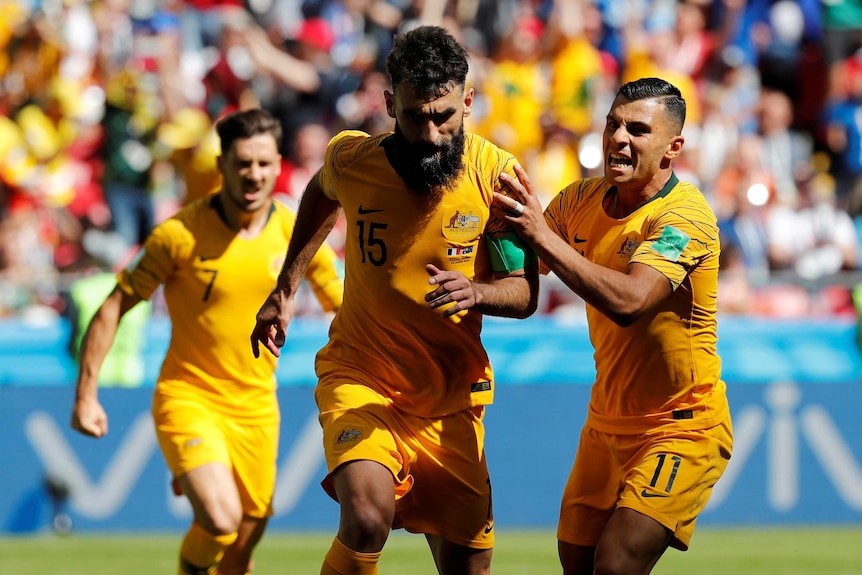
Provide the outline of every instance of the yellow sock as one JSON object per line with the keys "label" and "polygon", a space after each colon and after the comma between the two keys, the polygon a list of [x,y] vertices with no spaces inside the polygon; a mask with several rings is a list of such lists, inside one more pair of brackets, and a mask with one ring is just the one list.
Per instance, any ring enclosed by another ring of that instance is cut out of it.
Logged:
{"label": "yellow sock", "polygon": [[320,575],[378,575],[377,566],[381,553],[361,553],[350,550],[336,537],[325,557],[324,563],[321,569]]}
{"label": "yellow sock", "polygon": [[205,575],[218,564],[226,548],[232,544],[237,538],[237,533],[216,536],[206,531],[198,524],[193,522],[182,543],[180,555],[178,575]]}

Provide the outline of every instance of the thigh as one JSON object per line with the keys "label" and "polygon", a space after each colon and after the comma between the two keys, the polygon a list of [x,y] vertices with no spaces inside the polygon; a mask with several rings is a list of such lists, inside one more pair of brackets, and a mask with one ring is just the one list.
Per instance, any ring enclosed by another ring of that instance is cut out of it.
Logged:
{"label": "thigh", "polygon": [[264,425],[247,425],[227,420],[224,425],[224,432],[234,478],[237,486],[244,514],[251,517],[258,518],[271,516],[273,512],[272,503],[276,480],[279,431],[279,423]]}
{"label": "thigh", "polygon": [[178,482],[191,505],[194,513],[195,521],[211,533],[228,533],[233,531],[239,526],[242,516],[242,512],[240,500],[231,470],[223,464],[217,462],[201,465],[178,477]]}
{"label": "thigh", "polygon": [[621,507],[616,510],[608,523],[595,552],[595,571],[603,573],[649,573],[667,548],[672,538],[672,532],[654,519],[628,508]]}
{"label": "thigh", "polygon": [[413,488],[396,506],[396,523],[409,531],[440,536],[450,544],[472,549],[492,549],[494,542],[494,521],[491,483],[484,451],[484,408],[478,407],[434,420],[416,418],[408,419],[412,442],[418,454],[408,469],[414,478]]}
{"label": "thigh", "polygon": [[[579,439],[575,460],[562,496],[557,533],[557,537],[559,541],[573,546],[591,548],[596,546],[607,523],[610,519],[616,506],[622,486],[623,474],[623,466],[612,451],[609,436],[585,425]],[[581,555],[580,551],[572,551],[571,555]]]}
{"label": "thigh", "polygon": [[370,461],[378,463],[389,471],[393,482],[396,497],[401,497],[411,489],[414,480],[406,467],[415,455],[401,437],[404,425],[388,400],[366,386],[346,381],[316,388],[315,395],[320,412],[319,418],[323,432],[324,451],[327,465],[327,476],[322,483],[324,489],[332,498],[337,498],[332,476],[336,470],[354,461]]}
{"label": "thigh", "polygon": [[210,463],[219,463],[229,470],[232,466],[226,439],[218,416],[205,406],[190,398],[174,398],[162,395],[157,391],[154,396],[152,411],[158,442],[168,467],[175,477],[180,478],[192,470]]}
{"label": "thigh", "polygon": [[631,463],[627,469],[624,488],[620,496],[619,506],[634,510],[656,521],[673,534],[671,545],[681,549],[687,549],[698,515],[707,503],[714,486],[724,471],[730,458],[732,437],[729,418],[722,424],[708,430],[682,431],[650,434],[644,437],[632,438],[629,448],[632,453]]}
{"label": "thigh", "polygon": [[442,536],[426,534],[426,538],[429,544],[438,572],[442,575],[458,574],[475,575],[484,575],[490,573],[492,554],[492,549],[478,549],[461,546],[446,540]]}
{"label": "thigh", "polygon": [[340,506],[340,514],[338,538],[346,547],[357,552],[374,553],[381,551],[392,527],[395,504],[395,495],[391,472],[375,461],[359,460],[349,462],[336,469],[331,475],[332,487]]}

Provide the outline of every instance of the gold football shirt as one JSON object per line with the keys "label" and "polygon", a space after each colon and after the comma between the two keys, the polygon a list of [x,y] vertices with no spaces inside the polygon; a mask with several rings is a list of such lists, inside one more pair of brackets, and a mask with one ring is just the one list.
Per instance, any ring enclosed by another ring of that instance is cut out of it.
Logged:
{"label": "gold football shirt", "polygon": [[673,177],[660,193],[624,219],[613,219],[606,214],[601,201],[612,188],[602,177],[578,180],[566,188],[551,202],[545,212],[546,220],[554,232],[592,262],[623,273],[628,265],[635,262],[649,265],[666,276],[673,290],[672,294],[657,307],[628,327],[621,327],[593,307],[587,305],[587,314],[597,373],[592,390],[588,422],[598,429],[612,433],[636,433],[659,426],[693,429],[710,427],[722,421],[728,412],[725,383],[720,379],[720,360],[716,350],[717,336],[716,307],[719,246],[718,229],[713,211],[697,187]]}
{"label": "gold football shirt", "polygon": [[484,238],[489,222],[497,230],[503,226],[489,214],[494,192],[500,189],[499,175],[504,171],[512,175],[515,158],[477,135],[466,134],[463,171],[454,186],[445,192],[436,206],[420,194],[409,190],[389,163],[383,144],[390,134],[373,136],[357,131],[345,131],[331,140],[320,179],[327,196],[340,202],[346,219],[345,299],[331,326],[329,343],[319,352],[316,365],[322,386],[349,379],[366,385],[389,397],[398,408],[417,416],[434,417],[493,402],[493,372],[481,340],[482,314],[468,309],[446,320],[423,299],[432,289],[424,266],[429,263],[446,270],[458,270],[471,280],[490,281],[492,273]]}
{"label": "gold football shirt", "polygon": [[[238,418],[265,421],[277,417],[274,370],[277,360],[267,353],[256,359],[250,351],[249,335],[253,329],[257,311],[274,287],[283,262],[296,217],[290,209],[275,201],[268,223],[257,238],[241,238],[223,222],[213,201],[216,196],[195,201],[171,218],[156,226],[133,262],[117,276],[121,289],[148,300],[160,284],[164,284],[164,294],[172,326],[170,343],[157,383],[164,394],[177,395],[190,394],[210,402],[216,408]],[[332,311],[341,304],[342,285],[334,264],[336,255],[325,243],[313,258],[306,275],[325,310]]]}

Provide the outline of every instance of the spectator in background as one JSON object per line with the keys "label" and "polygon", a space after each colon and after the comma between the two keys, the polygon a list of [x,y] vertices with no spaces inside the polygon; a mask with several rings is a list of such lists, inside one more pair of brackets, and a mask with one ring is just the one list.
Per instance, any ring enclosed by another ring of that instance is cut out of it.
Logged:
{"label": "spectator in background", "polygon": [[[522,136],[531,142],[520,157],[555,168],[532,173],[538,188],[553,186],[538,179],[554,179],[561,156],[565,167],[593,174],[589,151],[595,151],[605,112],[622,76],[660,75],[679,84],[690,103],[684,155],[675,168],[697,183],[719,212],[724,183],[718,179],[738,144],[751,133],[762,135],[763,165],[774,176],[776,197],[792,196],[792,169],[784,165],[789,141],[792,156],[800,139],[829,150],[839,206],[852,216],[862,213],[862,192],[856,192],[862,168],[856,165],[860,136],[852,119],[859,104],[850,90],[862,68],[856,52],[860,45],[861,1],[706,0],[618,2],[609,0],[275,0],[273,2],[242,2],[240,0],[107,0],[97,2],[0,2],[0,114],[14,121],[25,108],[31,127],[48,125],[33,119],[40,110],[57,126],[76,124],[80,136],[70,144],[64,137],[54,158],[14,158],[3,167],[8,199],[2,201],[0,219],[12,216],[6,205],[20,209],[24,200],[52,198],[23,220],[15,216],[17,232],[39,240],[60,271],[73,273],[89,267],[93,255],[111,268],[101,176],[109,149],[94,149],[101,141],[106,89],[114,106],[113,78],[128,72],[137,76],[138,91],[149,96],[135,124],[170,125],[183,108],[203,109],[211,121],[228,110],[260,105],[281,118],[285,133],[284,150],[292,143],[295,130],[308,123],[322,123],[332,134],[346,127],[375,134],[393,129],[380,95],[387,84],[382,60],[396,30],[433,22],[449,28],[471,51],[470,84],[478,89],[467,128],[488,135],[478,121],[493,113],[484,87],[490,70],[508,65],[513,71],[505,81],[493,77],[487,95],[495,92],[494,85],[532,95],[540,102],[522,104],[494,124],[497,144]],[[205,177],[205,154],[188,163],[192,149],[168,158],[170,147],[139,133],[153,164],[141,177],[153,203],[155,221],[174,213],[186,190],[189,164],[196,176]],[[510,52],[511,30],[541,30],[529,44],[540,52],[530,61],[531,71],[498,60]],[[77,86],[59,91],[88,111],[79,115],[87,120],[57,121],[54,85]],[[789,119],[776,94],[784,94],[792,100],[793,114]],[[694,86],[702,102],[702,122],[697,122],[697,100],[686,86]],[[567,164],[578,146],[580,166]],[[114,209],[139,218],[132,207]],[[500,100],[508,104],[519,98],[513,93]],[[520,79],[539,78],[533,85],[519,84]],[[115,257],[126,253],[127,248],[116,250]]]}
{"label": "spectator in background", "polygon": [[541,38],[544,25],[526,6],[518,14],[492,54],[492,62],[483,83],[478,89],[483,95],[485,108],[472,123],[476,132],[510,151],[518,157],[522,157],[530,150],[538,149],[542,143],[541,116],[549,100],[548,79],[543,67]]}
{"label": "spectator in background", "polygon": [[217,134],[211,120],[204,111],[192,107],[188,107],[179,111],[172,117],[165,116],[156,133],[157,142],[164,148],[164,152],[180,179],[182,203],[186,205],[202,197],[206,197],[218,192],[222,184],[221,175],[217,166],[217,159],[219,154]]}
{"label": "spectator in background", "polygon": [[318,18],[303,21],[294,39],[280,47],[260,26],[251,23],[244,28],[244,36],[248,50],[258,74],[257,82],[264,105],[279,117],[285,127],[285,150],[290,146],[299,127],[311,122],[332,123],[335,99],[349,86],[356,88],[349,81],[343,86],[341,71],[334,67],[330,55],[334,40],[334,34],[326,21]]}
{"label": "spectator in background", "polygon": [[798,175],[799,194],[798,203],[792,205],[780,203],[772,208],[769,215],[768,230],[770,261],[773,270],[793,270],[804,279],[815,279],[834,274],[842,270],[856,270],[859,263],[859,241],[854,223],[849,215],[837,205],[834,181],[830,175],[813,171]]}
{"label": "spectator in background", "polygon": [[242,18],[246,16],[245,4],[244,0],[177,0],[181,7],[181,13],[185,49],[196,50],[218,46],[226,24],[237,18]]}
{"label": "spectator in background", "polygon": [[862,125],[856,120],[862,112],[862,63],[854,56],[844,62],[847,90],[846,95],[835,98],[824,111],[825,138],[828,149],[832,156],[831,171],[835,179],[839,205],[846,210],[851,210],[851,216],[862,212],[862,187],[859,182],[862,178]]}
{"label": "spectator in background", "polygon": [[206,89],[205,110],[211,118],[218,118],[225,114],[238,110],[261,106],[261,96],[255,89],[257,69],[247,41],[248,35],[252,33],[250,27],[254,26],[246,12],[239,12],[233,15],[233,19],[224,23],[218,45],[217,60],[204,76],[203,82]]}
{"label": "spectator in background", "polygon": [[709,65],[713,59],[716,46],[716,39],[707,26],[711,0],[683,0],[677,4],[673,28],[673,48],[667,64],[672,69],[686,74],[694,80],[700,90],[705,82]]}
{"label": "spectator in background", "polygon": [[153,147],[158,120],[158,105],[152,93],[148,93],[141,85],[141,74],[131,71],[123,71],[108,79],[105,110],[102,122],[104,137],[102,152],[104,159],[104,172],[102,176],[103,193],[111,214],[112,226],[129,248],[143,244],[155,223],[155,209],[150,190],[150,169],[153,163]]}
{"label": "spectator in background", "polygon": [[[609,71],[606,63],[611,59],[596,48],[601,34],[601,22],[599,10],[591,1],[580,0],[572,2],[554,1],[544,40],[548,54],[551,79],[549,111],[560,128],[578,137],[584,135],[594,126],[596,104],[606,98],[606,81],[604,77]],[[527,170],[530,174],[539,175],[536,170]],[[568,178],[567,183],[576,178]]]}
{"label": "spectator in background", "polygon": [[763,165],[764,169],[769,173],[778,200],[793,205],[798,201],[798,193],[796,182],[799,174],[809,169],[813,148],[813,143],[811,138],[792,128],[794,124],[792,101],[785,93],[766,88],[762,90],[757,110],[758,128]]}
{"label": "spectator in background", "polygon": [[846,72],[844,64],[847,59],[857,53],[862,46],[862,0],[835,0],[822,3],[823,47],[825,62],[828,68],[828,83],[827,102],[846,98],[847,89],[845,84]]}
{"label": "spectator in background", "polygon": [[534,188],[539,197],[542,204],[547,205],[554,196],[570,182],[581,176],[581,166],[577,153],[577,139],[575,135],[558,124],[549,113],[541,118],[542,142],[538,148],[525,151],[523,162],[526,169],[535,174],[533,178]]}
{"label": "spectator in background", "polygon": [[296,130],[283,163],[282,171],[276,184],[274,198],[281,201],[293,209],[297,209],[303,192],[314,174],[323,166],[327,144],[333,135],[330,130],[325,124],[318,122],[310,122],[301,126]]}

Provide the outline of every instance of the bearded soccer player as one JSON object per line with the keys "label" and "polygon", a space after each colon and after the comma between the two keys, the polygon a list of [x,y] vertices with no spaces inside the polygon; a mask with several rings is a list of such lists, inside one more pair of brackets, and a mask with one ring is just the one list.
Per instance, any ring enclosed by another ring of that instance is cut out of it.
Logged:
{"label": "bearded soccer player", "polygon": [[[72,428],[97,438],[108,433],[108,418],[97,398],[97,375],[123,315],[141,301],[150,298],[158,286],[162,284],[172,325],[171,341],[155,389],[152,410],[159,443],[168,466],[193,507],[194,519],[180,547],[179,575],[242,575],[250,572],[252,551],[263,533],[272,509],[280,419],[276,395],[275,358],[255,362],[247,353],[247,337],[258,302],[273,290],[295,222],[296,214],[270,198],[280,167],[281,125],[265,111],[256,109],[231,113],[216,125],[222,149],[218,164],[223,183],[220,193],[194,202],[155,228],[133,263],[118,275],[117,285],[92,320],[83,341]],[[343,286],[335,266],[336,255],[323,244],[312,257],[306,275],[324,310],[335,311],[341,305]]]}
{"label": "bearded soccer player", "polygon": [[464,118],[470,113],[474,95],[465,85],[468,68],[466,50],[442,27],[422,26],[397,37],[386,63],[393,90],[384,94],[389,115],[395,119],[395,132],[373,136],[352,130],[335,135],[328,147],[325,163],[306,190],[299,209],[299,221],[277,287],[259,310],[251,344],[257,357],[261,344],[277,356],[292,315],[293,296],[305,265],[331,227],[340,207],[347,220],[344,304],[333,321],[328,344],[316,355],[318,382],[315,395],[320,412],[328,472],[322,484],[341,508],[339,530],[321,568],[321,575],[376,575],[379,556],[391,529],[400,528],[426,535],[439,574],[489,574],[494,535],[490,480],[485,459],[483,416],[495,390],[494,375],[479,336],[484,314],[524,318],[536,311],[538,286],[537,264],[521,240],[489,212],[502,172],[514,173],[515,157],[481,138],[464,132]]}
{"label": "bearded soccer player", "polygon": [[[717,352],[716,296],[720,245],[715,215],[698,188],[677,178],[671,162],[681,154],[686,105],[678,88],[659,78],[645,78],[621,86],[608,113],[603,138],[605,176],[578,180],[563,189],[544,212],[523,171],[516,180],[504,175],[513,197],[494,196],[503,216],[538,253],[543,271],[554,271],[565,284],[587,302],[587,315],[597,374],[575,461],[563,495],[558,528],[558,552],[566,575],[601,573],[648,574],[668,547],[687,549],[699,514],[728,463],[732,446],[731,420]],[[518,201],[524,205],[522,214],[509,214]]]}

